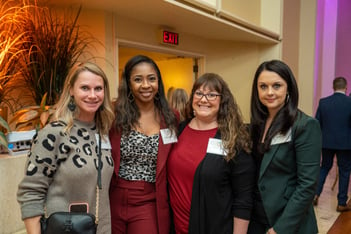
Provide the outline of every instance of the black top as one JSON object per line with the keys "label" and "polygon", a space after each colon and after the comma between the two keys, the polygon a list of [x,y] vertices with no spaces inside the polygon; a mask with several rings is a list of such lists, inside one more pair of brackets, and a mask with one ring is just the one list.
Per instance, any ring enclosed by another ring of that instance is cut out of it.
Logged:
{"label": "black top", "polygon": [[[223,155],[219,155],[207,153],[197,168],[194,179],[189,225],[189,234],[219,234],[233,233],[233,216],[250,221],[251,212],[253,205],[253,192],[255,187],[256,181],[255,163],[252,156],[244,152],[239,152],[233,159],[227,162]],[[215,138],[219,138],[218,132]]]}
{"label": "black top", "polygon": [[[258,185],[255,186],[254,197],[254,208],[252,214],[251,220],[253,220],[262,224],[268,227],[270,227],[267,216],[264,209],[263,203],[258,187]],[[253,154],[256,156],[254,156],[256,164],[257,172],[256,178],[258,181],[260,167],[261,165],[264,154],[264,145],[265,144],[262,143],[258,144],[258,149],[256,153]]]}

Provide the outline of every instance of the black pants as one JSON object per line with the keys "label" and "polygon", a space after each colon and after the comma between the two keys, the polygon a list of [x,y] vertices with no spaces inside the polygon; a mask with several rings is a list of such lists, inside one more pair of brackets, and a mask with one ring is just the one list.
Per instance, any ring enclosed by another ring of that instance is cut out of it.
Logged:
{"label": "black pants", "polygon": [[246,233],[251,234],[265,234],[269,228],[270,228],[268,224],[265,224],[258,221],[252,220],[251,219],[249,225],[248,229],[248,232]]}

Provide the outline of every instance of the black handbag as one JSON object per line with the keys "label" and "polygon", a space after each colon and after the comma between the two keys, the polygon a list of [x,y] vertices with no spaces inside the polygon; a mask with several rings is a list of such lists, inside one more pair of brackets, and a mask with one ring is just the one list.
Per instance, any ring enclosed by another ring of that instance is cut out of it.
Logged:
{"label": "black handbag", "polygon": [[69,212],[55,212],[47,218],[42,217],[40,223],[41,221],[41,229],[42,227],[41,234],[63,234],[67,233],[74,234],[96,234],[97,225],[95,222],[95,215],[87,213]]}
{"label": "black handbag", "polygon": [[92,214],[88,213],[76,212],[54,212],[47,218],[43,215],[40,220],[41,230],[41,234],[96,234],[97,227],[98,223],[99,193],[99,189],[102,187],[101,182],[101,137],[99,134],[99,146],[98,157],[99,161],[98,170],[98,183],[96,189],[96,217]]}

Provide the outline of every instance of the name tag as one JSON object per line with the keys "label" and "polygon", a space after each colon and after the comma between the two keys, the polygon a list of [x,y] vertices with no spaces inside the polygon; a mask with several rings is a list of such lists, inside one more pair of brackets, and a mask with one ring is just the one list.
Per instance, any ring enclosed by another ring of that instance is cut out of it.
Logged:
{"label": "name tag", "polygon": [[[112,148],[110,143],[109,138],[106,134],[104,137],[101,137],[101,149],[110,149]],[[95,134],[97,144],[99,144],[99,134]]]}
{"label": "name tag", "polygon": [[271,143],[271,145],[281,144],[283,143],[290,142],[291,140],[291,127],[285,135],[281,134],[278,134],[273,137]]}
{"label": "name tag", "polygon": [[177,136],[175,132],[176,131],[172,131],[169,129],[161,129],[160,131],[162,139],[164,144],[176,143],[177,141]]}
{"label": "name tag", "polygon": [[221,155],[225,156],[227,153],[223,146],[222,140],[221,139],[211,138],[210,138],[208,143],[207,150],[206,152],[209,153]]}

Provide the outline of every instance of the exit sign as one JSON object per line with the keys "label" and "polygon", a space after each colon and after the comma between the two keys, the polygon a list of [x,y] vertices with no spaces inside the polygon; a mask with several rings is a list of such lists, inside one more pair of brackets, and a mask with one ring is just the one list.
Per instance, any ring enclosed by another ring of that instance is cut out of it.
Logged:
{"label": "exit sign", "polygon": [[174,32],[167,31],[163,31],[162,38],[162,42],[168,44],[174,45],[178,45],[179,43],[179,34]]}

